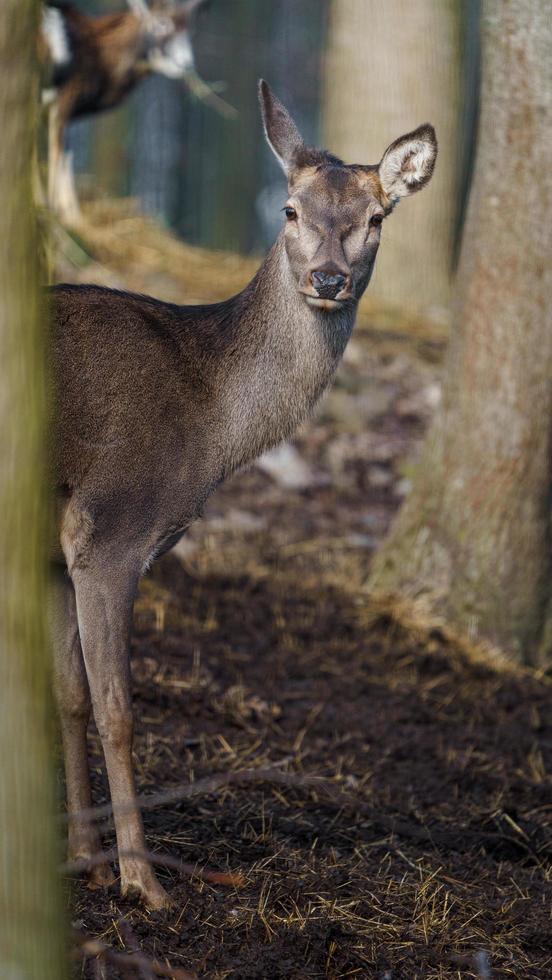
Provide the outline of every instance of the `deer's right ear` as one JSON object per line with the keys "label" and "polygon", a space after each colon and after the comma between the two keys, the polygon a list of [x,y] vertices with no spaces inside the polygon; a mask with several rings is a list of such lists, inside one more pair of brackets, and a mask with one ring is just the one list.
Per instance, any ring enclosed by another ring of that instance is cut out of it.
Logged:
{"label": "deer's right ear", "polygon": [[259,98],[264,129],[267,141],[287,176],[295,169],[299,152],[304,146],[304,142],[293,120],[285,107],[273,94],[266,81],[260,79],[258,87]]}

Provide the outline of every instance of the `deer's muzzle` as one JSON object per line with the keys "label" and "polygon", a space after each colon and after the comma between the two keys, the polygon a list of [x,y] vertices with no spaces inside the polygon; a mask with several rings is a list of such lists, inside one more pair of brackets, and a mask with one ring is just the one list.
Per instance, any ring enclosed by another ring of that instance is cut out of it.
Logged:
{"label": "deer's muzzle", "polygon": [[314,270],[310,275],[311,284],[316,292],[317,296],[323,299],[328,299],[333,300],[343,291],[348,289],[350,282],[350,277],[338,271]]}

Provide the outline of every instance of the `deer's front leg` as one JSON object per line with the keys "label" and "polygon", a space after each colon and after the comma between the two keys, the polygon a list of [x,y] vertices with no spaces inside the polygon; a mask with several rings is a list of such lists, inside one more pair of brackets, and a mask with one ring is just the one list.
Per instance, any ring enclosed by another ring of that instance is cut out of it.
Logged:
{"label": "deer's front leg", "polygon": [[106,563],[72,571],[76,595],[79,629],[95,719],[103,747],[113,807],[123,894],[137,892],[150,908],[158,909],[169,906],[170,901],[147,860],[125,855],[144,851],[146,847],[140,812],[137,804],[132,762],[133,721],[131,701],[129,657],[129,645],[132,610],[138,575],[136,571]]}
{"label": "deer's front leg", "polygon": [[[83,660],[78,628],[74,590],[70,579],[60,572],[54,593],[52,614],[54,659],[54,683],[63,742],[68,816],[68,856],[70,860],[88,860],[98,855],[101,849],[99,834],[90,821],[79,817],[80,811],[88,809],[92,805],[87,750],[87,729],[91,706],[89,689]],[[113,883],[115,879],[108,863],[91,868],[90,883],[92,887],[104,887]]]}

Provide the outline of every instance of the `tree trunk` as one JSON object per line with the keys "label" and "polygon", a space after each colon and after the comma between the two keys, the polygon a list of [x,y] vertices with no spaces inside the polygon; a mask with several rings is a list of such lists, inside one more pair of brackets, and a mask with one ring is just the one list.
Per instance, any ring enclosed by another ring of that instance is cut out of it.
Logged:
{"label": "tree trunk", "polygon": [[331,0],[325,80],[325,144],[349,163],[377,163],[391,141],[427,120],[435,126],[439,143],[439,155],[433,180],[427,191],[398,208],[385,230],[374,276],[366,297],[367,305],[376,302],[444,319],[450,300],[450,284],[457,183],[456,171],[459,106],[459,9],[454,0],[417,0],[416,4],[405,0]]}
{"label": "tree trunk", "polygon": [[61,980],[65,976],[59,876],[56,871],[58,851],[54,829],[55,804],[51,761],[48,667],[45,617],[47,517],[44,489],[47,485],[44,462],[45,387],[43,373],[43,318],[38,295],[37,243],[31,184],[35,117],[38,100],[34,55],[38,6],[33,0],[2,0],[0,7],[0,62],[2,66],[0,109],[3,130],[0,157],[0,595],[0,975],[7,980]]}
{"label": "tree trunk", "polygon": [[412,490],[375,563],[370,585],[379,592],[426,595],[435,610],[443,614],[454,628],[501,647],[517,660],[542,664],[550,654],[551,636],[546,610],[551,594],[552,321],[551,317],[552,173],[550,166],[550,135],[552,124],[552,20],[546,0],[485,0],[483,7],[483,78],[479,144],[457,285],[456,326],[450,345],[443,401],[430,432]]}

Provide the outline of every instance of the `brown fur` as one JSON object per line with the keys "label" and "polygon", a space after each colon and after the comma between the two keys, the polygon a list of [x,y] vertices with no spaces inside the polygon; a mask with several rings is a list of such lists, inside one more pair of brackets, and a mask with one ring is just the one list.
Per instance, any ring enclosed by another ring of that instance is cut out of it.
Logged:
{"label": "brown fur", "polygon": [[[119,104],[129,92],[150,70],[145,59],[151,42],[146,25],[131,11],[95,16],[84,14],[70,3],[59,5],[71,46],[71,66],[57,83],[55,76],[53,82],[58,92],[60,126],[64,126],[69,119],[111,108]],[[168,17],[174,32],[185,30],[188,26],[189,16],[187,12],[176,8]],[[43,40],[40,49],[43,59],[48,56]]]}
{"label": "brown fur", "polygon": [[[154,7],[151,22],[130,11],[93,17],[83,13],[70,3],[51,3],[59,12],[70,50],[70,62],[58,67],[49,65],[49,50],[44,37],[40,36],[38,49],[45,71],[49,68],[56,99],[51,109],[49,135],[49,203],[69,224],[79,219],[79,212],[70,165],[64,154],[65,130],[70,120],[110,109],[120,104],[130,91],[151,71],[159,70],[151,60],[153,51],[163,51],[164,45],[177,35],[186,34],[193,5],[189,0],[186,5],[159,9],[162,20],[157,20]],[[163,24],[164,34],[156,34],[152,28],[156,25],[160,31]]]}
{"label": "brown fur", "polygon": [[146,45],[143,29],[137,17],[130,12],[91,17],[68,5],[62,9],[64,22],[71,45],[71,67],[57,83],[55,75],[53,81],[58,93],[59,115],[59,126],[63,129],[69,119],[110,108],[118,104],[143,75],[143,67],[139,60],[145,55]]}

